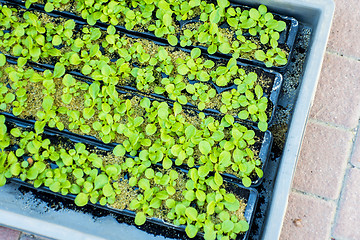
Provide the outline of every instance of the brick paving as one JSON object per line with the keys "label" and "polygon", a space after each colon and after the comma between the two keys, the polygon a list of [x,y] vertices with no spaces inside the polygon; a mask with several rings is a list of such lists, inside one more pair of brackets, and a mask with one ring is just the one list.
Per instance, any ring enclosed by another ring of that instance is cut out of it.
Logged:
{"label": "brick paving", "polygon": [[43,237],[36,235],[18,231],[19,230],[15,230],[1,226],[0,227],[0,240],[52,240],[49,238]]}
{"label": "brick paving", "polygon": [[[342,185],[342,177],[344,176],[346,167],[347,166],[346,162],[350,155],[353,135],[351,132],[341,129],[328,126],[317,122],[309,121],[302,144],[302,148],[300,154],[293,182],[293,187],[298,190],[330,199],[337,199]],[[329,184],[333,187],[325,187]]]}
{"label": "brick paving", "polygon": [[358,185],[360,181],[360,170],[356,168],[351,168],[348,173],[345,182],[344,192],[343,193],[338,206],[338,212],[334,223],[334,231],[333,235],[335,239],[360,239],[360,232],[359,228],[360,216],[359,212],[360,206],[360,189]]}
{"label": "brick paving", "polygon": [[3,240],[18,240],[21,233],[22,232],[20,232],[16,230],[11,229],[0,226],[0,239]]}
{"label": "brick paving", "polygon": [[[357,25],[360,21],[360,6],[357,0],[335,0],[336,6],[335,16],[320,79],[301,150],[298,164],[295,175],[281,234],[280,240],[305,239],[317,239],[356,240],[360,239],[360,231],[359,227],[360,217],[360,189],[357,185],[360,181],[360,134],[359,130],[360,106],[360,49],[360,32]],[[44,239],[0,226],[0,240],[8,240]]]}
{"label": "brick paving", "polygon": [[353,24],[360,22],[360,6],[358,0],[334,0],[336,7],[331,34],[329,41],[328,48],[330,50],[346,56],[354,57],[358,59],[360,58],[360,42],[358,41],[359,37],[359,29],[357,24]]}
{"label": "brick paving", "polygon": [[360,189],[358,185],[360,181],[360,134],[359,130],[360,108],[360,41],[360,33],[353,24],[360,21],[360,6],[358,0],[335,0],[336,7],[335,16],[319,81],[304,139],[301,149],[292,187],[292,192],[289,197],[287,210],[282,229],[280,240],[304,239],[329,240],[360,240],[360,231],[359,227],[360,217]]}
{"label": "brick paving", "polygon": [[331,123],[348,128],[356,128],[360,114],[360,95],[358,94],[360,91],[360,83],[359,79],[360,71],[360,62],[350,58],[344,57],[334,53],[326,53],[324,59],[323,66],[316,93],[313,106],[310,113],[310,117],[324,122]]}
{"label": "brick paving", "polygon": [[336,205],[332,202],[324,200],[314,196],[310,196],[305,194],[296,192],[292,192],[289,197],[289,205],[287,213],[284,220],[283,229],[280,239],[325,239],[324,236],[330,236],[331,227],[331,223],[335,212]]}

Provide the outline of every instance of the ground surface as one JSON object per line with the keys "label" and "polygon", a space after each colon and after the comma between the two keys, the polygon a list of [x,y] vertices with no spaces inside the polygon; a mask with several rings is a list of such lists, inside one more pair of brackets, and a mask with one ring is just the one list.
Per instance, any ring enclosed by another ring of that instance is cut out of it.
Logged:
{"label": "ground surface", "polygon": [[358,185],[360,181],[360,131],[359,127],[360,109],[360,31],[351,24],[360,22],[360,7],[358,0],[335,0],[336,8],[333,24],[320,78],[301,150],[292,186],[292,191],[289,198],[287,211],[282,230],[280,240],[305,239],[318,239],[355,240],[360,239],[360,231],[359,227],[360,217],[360,189]]}
{"label": "ground surface", "polygon": [[[360,19],[360,6],[357,0],[336,0],[336,12],[317,90],[314,103],[311,110],[310,117],[306,130],[288,204],[288,207],[281,234],[280,240],[318,239],[353,240],[360,239],[360,230],[359,226],[360,218],[360,189],[357,185],[360,181],[360,131],[359,127],[360,109],[360,61],[360,33],[358,26]],[[0,227],[0,240],[27,240],[34,239],[43,240],[44,238],[31,235],[7,228]]]}

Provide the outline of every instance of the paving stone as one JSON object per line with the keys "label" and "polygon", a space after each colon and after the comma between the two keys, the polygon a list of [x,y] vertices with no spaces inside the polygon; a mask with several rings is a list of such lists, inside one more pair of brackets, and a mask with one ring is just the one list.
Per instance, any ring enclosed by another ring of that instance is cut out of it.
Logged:
{"label": "paving stone", "polygon": [[328,49],[348,56],[352,56],[360,58],[360,33],[358,25],[360,21],[360,5],[358,0],[335,0],[336,5],[334,17],[330,35],[328,45]]}
{"label": "paving stone", "polygon": [[357,133],[355,141],[352,155],[351,160],[351,162],[354,166],[359,167],[360,167],[360,129],[358,129],[358,133]]}
{"label": "paving stone", "polygon": [[309,239],[329,239],[330,236],[331,224],[335,210],[335,204],[324,200],[302,194],[300,193],[292,192],[289,197],[288,205],[286,214],[284,220],[281,233],[280,240]]}
{"label": "paving stone", "polygon": [[18,240],[20,233],[19,231],[4,227],[0,226],[0,239],[3,240]]}
{"label": "paving stone", "polygon": [[327,122],[338,124],[350,128],[356,128],[360,114],[360,88],[360,62],[332,54],[327,53],[325,57],[314,101],[310,114],[310,117]]}
{"label": "paving stone", "polygon": [[356,240],[360,239],[360,231],[359,227],[360,217],[360,190],[359,186],[360,180],[360,169],[350,169],[349,173],[346,179],[344,192],[341,197],[340,202],[338,213],[338,217],[335,222],[334,233],[335,239],[349,239]]}
{"label": "paving stone", "polygon": [[348,131],[338,129],[333,127],[325,126],[310,121],[307,126],[303,142],[301,148],[300,154],[293,182],[293,188],[320,196],[332,199],[336,199],[339,194],[343,177],[350,152],[352,141],[352,133]]}

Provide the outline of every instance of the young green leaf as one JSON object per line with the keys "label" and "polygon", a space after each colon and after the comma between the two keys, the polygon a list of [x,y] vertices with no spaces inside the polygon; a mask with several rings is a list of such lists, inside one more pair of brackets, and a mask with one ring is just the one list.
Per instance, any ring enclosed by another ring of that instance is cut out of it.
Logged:
{"label": "young green leaf", "polygon": [[44,7],[44,10],[47,12],[52,12],[54,10],[54,6],[51,2],[47,2]]}
{"label": "young green leaf", "polygon": [[150,183],[148,179],[143,178],[138,181],[138,185],[141,189],[145,190],[150,189]]}
{"label": "young green leaf", "polygon": [[223,179],[221,175],[217,172],[215,172],[214,179],[214,180],[216,184],[216,185],[221,186],[223,183]]}
{"label": "young green leaf", "polygon": [[64,75],[65,71],[65,68],[63,64],[59,62],[55,64],[54,72],[53,76],[55,77],[53,78],[59,78]]}
{"label": "young green leaf", "polygon": [[4,54],[0,54],[0,67],[4,66],[6,62],[6,58]]}
{"label": "young green leaf", "polygon": [[167,39],[170,45],[175,46],[178,44],[178,38],[174,35],[169,35],[168,34]]}
{"label": "young green leaf", "polygon": [[261,120],[258,124],[258,128],[262,131],[265,132],[267,130],[268,126],[267,122],[263,122]]}
{"label": "young green leaf", "polygon": [[80,193],[76,196],[75,201],[75,203],[76,205],[82,207],[80,206],[84,206],[88,203],[89,197],[89,195],[84,193]]}
{"label": "young green leaf", "polygon": [[242,184],[246,187],[250,187],[251,183],[252,183],[250,178],[246,176],[242,178]]}
{"label": "young green leaf", "polygon": [[149,207],[151,208],[155,208],[156,209],[160,207],[162,203],[161,199],[160,199],[156,197],[154,198],[150,201],[150,203]]}
{"label": "young green leaf", "polygon": [[198,48],[194,48],[193,50],[192,48],[191,55],[192,60],[193,59],[198,58],[201,54],[201,50]]}
{"label": "young green leaf", "polygon": [[216,53],[217,49],[217,46],[215,44],[211,44],[208,48],[208,52],[209,54],[213,54]]}
{"label": "young green leaf", "polygon": [[166,157],[163,159],[163,163],[162,164],[164,169],[170,169],[173,163],[168,157]]}
{"label": "young green leaf", "polygon": [[226,233],[227,233],[233,230],[234,226],[234,223],[230,220],[225,220],[222,224],[222,230]]}
{"label": "young green leaf", "polygon": [[130,10],[128,10],[125,15],[127,16],[125,17],[131,20],[135,19],[136,15],[135,15],[134,11]]}
{"label": "young green leaf", "polygon": [[115,156],[124,156],[126,152],[125,148],[122,144],[118,144],[114,149],[113,152]]}
{"label": "young green leaf", "polygon": [[157,193],[156,196],[157,198],[163,200],[167,199],[169,195],[168,194],[166,191],[161,191]]}
{"label": "young green leaf", "polygon": [[204,192],[201,190],[196,190],[196,193],[195,194],[197,199],[202,202],[205,202],[206,198],[206,196],[205,192]]}
{"label": "young green leaf", "polygon": [[94,190],[101,189],[108,183],[108,178],[105,174],[101,174],[99,175],[95,178],[94,185]]}
{"label": "young green leaf", "polygon": [[211,150],[211,146],[209,142],[205,141],[201,141],[199,144],[199,149],[201,153],[205,155],[209,154]]}
{"label": "young green leaf", "polygon": [[251,10],[250,8],[249,15],[250,17],[255,20],[258,20],[260,17],[261,16],[258,10],[254,8],[252,8]]}
{"label": "young green leaf", "polygon": [[190,238],[194,238],[196,235],[198,231],[198,228],[196,226],[189,224],[188,224],[185,229],[185,231],[188,237]]}
{"label": "young green leaf", "polygon": [[260,61],[264,61],[266,59],[266,55],[263,50],[259,50],[255,51],[255,58]]}
{"label": "young green leaf", "polygon": [[54,100],[53,97],[49,96],[45,96],[43,100],[42,105],[43,109],[47,112],[52,108]]}
{"label": "young green leaf", "polygon": [[99,82],[95,82],[91,84],[89,88],[89,92],[91,97],[94,99],[96,99],[98,94],[99,94],[100,90],[100,86]]}
{"label": "young green leaf", "polygon": [[265,15],[263,14],[267,13],[267,7],[264,5],[260,5],[258,8],[259,13],[262,15]]}
{"label": "young green leaf", "polygon": [[81,63],[81,59],[77,53],[73,53],[70,57],[69,60],[70,64],[75,65],[77,65]]}
{"label": "young green leaf", "polygon": [[229,6],[230,4],[231,3],[227,0],[219,0],[217,1],[220,8],[225,8]]}
{"label": "young green leaf", "polygon": [[85,75],[89,75],[92,71],[92,67],[87,64],[85,64],[82,69],[81,72]]}
{"label": "young green leaf", "polygon": [[20,137],[21,135],[21,130],[18,128],[13,128],[13,130],[12,128],[10,132],[12,136],[16,137]]}
{"label": "young green leaf", "polygon": [[109,197],[114,194],[113,188],[112,187],[110,183],[107,183],[103,188],[103,193],[105,197]]}
{"label": "young green leaf", "polygon": [[239,112],[238,117],[241,119],[247,119],[249,116],[249,112],[245,110],[243,110]]}
{"label": "young green leaf", "polygon": [[146,133],[147,135],[151,135],[155,134],[155,133],[157,130],[157,128],[155,124],[148,124],[145,128]]}
{"label": "young green leaf", "polygon": [[197,219],[198,213],[196,209],[192,207],[188,207],[185,212],[186,216],[192,221],[197,221]]}
{"label": "young green leaf", "polygon": [[179,65],[177,69],[178,73],[182,75],[186,75],[189,71],[189,69],[187,65],[186,64],[183,64]]}
{"label": "young green leaf", "polygon": [[240,228],[240,232],[244,232],[248,231],[249,227],[249,225],[246,221],[242,220],[240,222],[239,220]]}
{"label": "young green leaf", "polygon": [[55,46],[57,46],[61,44],[62,42],[62,40],[60,36],[59,35],[55,35],[52,40],[52,44]]}
{"label": "young green leaf", "polygon": [[285,30],[286,28],[286,23],[283,21],[278,21],[278,24],[276,28],[275,29],[276,31],[281,32]]}
{"label": "young green leaf", "polygon": [[137,212],[135,218],[135,224],[138,225],[143,225],[145,223],[146,219],[146,215],[142,212]]}

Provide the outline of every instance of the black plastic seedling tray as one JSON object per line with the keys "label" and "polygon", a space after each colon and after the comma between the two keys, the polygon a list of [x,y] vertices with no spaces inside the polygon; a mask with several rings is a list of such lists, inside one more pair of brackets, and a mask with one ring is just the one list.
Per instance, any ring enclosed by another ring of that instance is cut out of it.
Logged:
{"label": "black plastic seedling tray", "polygon": [[[261,143],[255,143],[255,145],[261,145],[255,147],[256,149],[260,148],[258,155],[258,156],[262,163],[261,168],[264,173],[267,171],[267,167],[271,151],[271,149],[273,142],[273,137],[270,131],[262,132],[257,131],[253,128],[255,132],[256,136],[257,136],[261,139],[262,139]],[[240,179],[236,176],[232,174],[226,173],[221,173],[221,174],[227,181],[236,183],[241,184],[241,179]],[[254,175],[250,176],[251,180],[252,180],[251,187],[256,187],[260,185],[262,183],[263,179],[254,174]]]}
{"label": "black plastic seedling tray", "polygon": [[[244,188],[239,184],[232,182],[227,182],[225,178],[225,186],[227,190],[246,201],[246,207],[244,213],[245,218],[251,226],[256,208],[258,192],[252,188]],[[168,237],[173,237],[175,232],[180,239],[187,239],[184,225],[177,226],[157,218],[148,218],[144,226],[137,226],[137,227],[146,231],[148,229],[152,229],[152,233],[156,235],[162,235]],[[48,138],[62,141],[79,142],[85,143],[87,147],[99,149],[107,152],[112,151],[113,147],[100,142],[87,139],[72,133],[58,131],[50,128],[46,128],[43,134],[44,138]],[[128,224],[135,225],[134,221],[136,213],[130,210],[120,210],[107,206],[103,206],[98,203],[94,204],[88,203],[85,209],[74,206],[76,210],[83,211],[89,211],[96,216],[100,215],[103,216],[112,215],[120,219],[122,219]],[[65,202],[69,199],[72,204],[76,196],[72,194],[63,195],[52,191],[47,187],[43,186],[36,188],[31,184],[24,181],[18,178],[11,178],[10,181],[14,183],[19,184],[29,189],[33,192],[38,192],[42,194],[46,193],[51,200],[51,202]],[[29,121],[24,120],[8,115],[6,117],[6,123],[11,125],[11,127],[19,127],[30,130],[33,130],[33,124]],[[244,240],[248,238],[249,232],[248,230],[247,232],[238,236],[237,240]],[[195,239],[203,239],[203,233],[198,233]],[[186,173],[188,172],[180,168],[175,168],[179,171]],[[47,199],[46,197],[42,196],[41,199]]]}
{"label": "black plastic seedling tray", "polygon": [[[264,88],[264,96],[269,99],[269,108],[270,108],[268,120],[267,122],[270,127],[272,123],[276,110],[276,109],[281,87],[283,82],[283,78],[281,74],[272,70],[268,70],[252,66],[244,63],[238,62],[238,66],[250,69],[250,71],[256,72],[260,76],[265,76],[271,79],[270,85]],[[140,91],[135,87],[127,85],[128,86],[119,85],[118,87],[126,91],[131,92],[138,93],[143,96],[148,96],[154,99],[158,99],[173,104],[175,101],[168,98],[162,95],[154,93],[147,93]],[[29,61],[30,64],[40,70],[45,69],[53,70],[55,65],[43,63],[37,63]],[[223,87],[219,87],[210,81],[208,82],[213,85],[219,95],[222,92],[237,88],[237,85],[233,84],[229,86]],[[77,77],[83,80],[85,79],[91,82],[94,80],[92,78],[84,75],[80,72],[72,70],[68,72],[68,73]],[[224,114],[217,110],[208,108],[201,111],[211,114],[215,116],[223,116]],[[256,122],[249,120],[244,120],[239,118],[238,116],[234,115],[235,119],[240,122],[246,123],[248,125],[257,126]],[[15,64],[18,58],[8,54],[4,53],[7,58],[9,63]],[[223,59],[204,55],[209,59],[213,60],[214,62],[219,63],[223,62]],[[185,107],[193,109],[198,112],[197,107],[190,103],[186,103]],[[194,84],[196,81],[189,81],[189,83]]]}
{"label": "black plastic seedling tray", "polygon": [[[262,164],[261,168],[264,172],[266,171],[267,159],[269,157],[270,151],[272,144],[272,134],[268,131],[263,133],[252,127],[256,131],[257,135],[261,139],[263,139],[261,143],[258,144],[260,149],[259,154]],[[83,142],[91,145],[103,150],[107,151],[111,151],[116,144],[109,144],[107,145],[102,143],[95,138],[91,136],[81,136],[74,134],[66,130],[61,133],[61,136],[65,136],[75,142]],[[275,90],[270,93],[271,99],[277,99],[279,92],[282,80],[281,74],[274,73],[275,79],[272,90]],[[27,127],[31,127],[35,121],[33,120],[22,120],[13,116],[10,114],[6,114],[8,119],[9,119],[20,126]],[[233,175],[229,174],[221,174],[224,176],[224,180],[228,180],[229,184],[241,185],[241,180]],[[46,69],[52,69],[55,67],[53,65],[47,64],[31,63],[33,68],[39,71],[43,71]],[[82,80],[90,84],[92,80],[78,72],[72,71],[68,73],[70,73],[78,77],[79,80]],[[262,179],[256,176],[252,176],[252,185],[257,186],[261,183]],[[57,130],[47,128],[47,133],[55,136],[59,135]],[[7,55],[9,64],[16,64],[16,57],[8,56]],[[52,194],[52,192],[46,188],[41,190]],[[190,112],[199,113],[194,109],[189,109]],[[222,59],[218,58],[212,58],[216,61],[222,61]],[[208,115],[213,115],[215,111],[209,111]],[[118,89],[119,93],[128,93],[119,89]],[[93,206],[103,208],[103,207],[97,204]],[[163,221],[156,219],[152,219],[156,222]],[[252,68],[257,70],[258,72],[263,70],[256,68]],[[21,184],[30,185],[21,181],[20,181]],[[70,199],[74,200],[74,196],[70,196]],[[247,239],[247,232],[243,239]],[[266,71],[269,74],[274,72],[271,71]],[[19,180],[14,179],[13,182],[16,181],[19,183]],[[124,215],[129,214],[127,210]],[[177,228],[175,225],[171,228]],[[273,112],[274,114],[275,109],[274,107]],[[250,204],[253,205],[255,208],[255,204]],[[132,217],[135,215],[131,212],[132,213]],[[116,209],[111,211],[117,211]],[[253,215],[253,211],[251,214]]]}
{"label": "black plastic seedling tray", "polygon": [[[258,157],[262,164],[260,168],[265,174],[268,160],[270,155],[273,142],[273,137],[270,131],[262,132],[257,128],[249,124],[245,124],[248,129],[252,129],[255,133],[257,138],[261,140],[255,143],[254,146],[258,153]],[[113,149],[116,145],[115,143],[105,144],[93,136],[83,135],[79,135],[75,134],[68,130],[64,129],[62,132],[67,135],[67,137],[76,142],[80,142],[83,141],[88,142],[91,144],[96,144],[107,150]],[[34,119],[23,120],[17,117],[10,113],[2,112],[2,114],[16,121],[20,124],[27,124],[29,126],[35,123]],[[35,70],[42,72],[48,69],[53,70],[54,66],[47,64],[30,63],[30,66]],[[232,174],[226,173],[221,173],[221,175],[229,181],[242,185],[242,182],[240,178]],[[129,98],[135,97],[136,96],[142,98],[146,96],[120,88],[117,88],[118,93],[122,95],[130,95]],[[251,187],[255,187],[260,185],[263,179],[264,178],[259,178],[255,173],[251,177],[252,183]],[[91,78],[86,77],[80,73],[76,72],[75,78],[88,84],[92,82]],[[186,106],[182,109],[187,114],[193,116],[198,115],[199,111],[193,108],[187,108]],[[7,63],[17,65],[17,59],[11,56],[7,56]],[[205,112],[205,116],[213,117],[221,122],[221,118],[217,115],[210,112]],[[152,101],[160,101],[155,98],[147,97]],[[169,102],[169,106],[173,108],[173,102]],[[187,169],[187,165],[182,165],[182,169]],[[278,86],[278,89],[274,89],[278,92],[280,91],[280,86]],[[51,131],[57,131],[56,129],[52,130],[51,128],[47,128]],[[128,155],[129,158],[133,156]],[[280,81],[283,78],[279,78]],[[243,124],[245,123],[239,122]]]}
{"label": "black plastic seedling tray", "polygon": [[[178,226],[174,225],[157,218],[147,218],[145,224],[138,226],[134,224],[135,212],[128,210],[120,210],[97,204],[88,203],[85,207],[78,207],[73,204],[75,196],[70,194],[66,195],[62,195],[58,193],[52,192],[49,188],[45,187],[34,188],[34,186],[21,180],[13,177],[10,181],[18,185],[22,186],[25,192],[30,192],[38,198],[50,205],[55,206],[60,206],[65,209],[74,210],[78,212],[89,213],[95,217],[101,217],[112,216],[120,223],[125,223],[129,225],[132,225],[139,229],[147,232],[156,236],[159,235],[169,238],[184,239],[189,239],[185,232],[185,226],[182,225]],[[252,223],[254,216],[258,198],[258,193],[256,189],[250,188],[244,188],[234,183],[227,183],[227,189],[246,200],[247,205],[244,214],[245,219],[248,221],[250,228]],[[236,240],[247,240],[250,234],[248,230],[245,234],[239,234]],[[198,233],[193,239],[203,239],[203,233]]]}
{"label": "black plastic seedling tray", "polygon": [[[255,132],[256,136],[260,141],[255,142],[254,147],[258,153],[258,157],[262,163],[261,168],[265,173],[268,160],[270,155],[273,142],[273,137],[270,131],[262,132],[258,129],[252,125],[246,124],[244,125],[249,129],[251,129]],[[90,143],[97,143],[106,148],[106,146],[113,148],[117,145],[114,143],[108,144],[104,144],[93,136],[81,135],[81,136],[73,133],[66,129],[62,131],[67,134],[69,138],[75,141],[90,141]],[[53,65],[41,64],[34,63],[30,66],[35,70],[43,72],[46,69],[53,69]],[[229,181],[237,183],[242,185],[241,179],[233,174],[225,173],[220,174]],[[141,98],[145,97],[145,96],[119,88],[115,90],[117,90],[119,94],[130,94],[129,99],[136,96]],[[253,187],[259,186],[261,183],[263,178],[259,178],[255,173],[251,177]],[[184,107],[183,110],[189,115],[198,115],[199,111],[193,108],[188,108]],[[91,84],[91,80],[87,77],[84,79],[83,75],[79,72],[80,77],[75,76],[76,79]],[[221,122],[221,117],[212,113],[205,112],[205,116],[213,117]],[[21,119],[16,117],[10,113],[3,112],[2,114],[12,118],[15,121],[22,121]],[[8,57],[7,62],[11,64],[16,64],[16,58]],[[23,120],[23,123],[28,122],[27,124],[34,124],[36,120],[32,119],[27,120]],[[148,98],[152,101],[158,101],[158,99],[152,98]],[[187,165],[182,165],[182,169],[187,169]],[[169,105],[173,108],[173,105],[170,101]],[[133,156],[127,155],[131,158]],[[275,90],[279,91],[280,89]]]}
{"label": "black plastic seedling tray", "polygon": [[[251,125],[245,125],[248,129],[252,129],[255,133],[257,138],[261,140],[255,143],[254,146],[258,153],[258,157],[262,164],[261,167],[262,171],[265,172],[273,141],[273,137],[270,131],[262,132],[255,127]],[[83,142],[98,146],[100,148],[108,151],[113,149],[116,145],[115,143],[105,144],[93,136],[75,134],[65,128],[64,130],[60,132],[73,141],[78,142]],[[2,112],[2,114],[13,121],[23,125],[26,124],[28,125],[22,127],[31,127],[35,123],[35,119],[29,119],[25,120],[14,116],[12,113]],[[229,181],[237,183],[242,185],[240,178],[232,174],[226,173],[221,173],[221,175]],[[254,174],[251,177],[253,187],[260,185],[263,179]],[[143,98],[144,96],[118,89],[117,88],[118,94],[130,94],[130,98],[137,96],[138,97]],[[183,108],[187,115],[198,115],[199,111],[195,110],[191,108]],[[206,116],[211,116],[221,121],[221,117],[209,113],[205,113]],[[34,70],[41,71],[45,71],[45,69],[43,68],[32,66]],[[11,64],[16,64],[16,61],[12,60],[8,57],[7,62]],[[86,83],[90,84],[92,83],[81,78],[75,77],[77,79]],[[57,129],[47,128],[49,132],[55,131],[55,134],[58,130]],[[182,165],[182,169],[187,169],[187,165]],[[158,99],[148,98],[152,101],[156,101]],[[172,107],[172,103],[168,104]],[[127,155],[129,157],[133,156]]]}
{"label": "black plastic seedling tray", "polygon": [[[44,135],[45,134],[51,136],[58,137],[62,137],[68,139],[72,142],[77,143],[83,143],[87,145],[95,147],[100,150],[107,151],[112,151],[116,144],[106,144],[98,140],[94,137],[90,136],[79,135],[71,132],[70,131],[65,129],[62,131],[53,128],[45,127]],[[6,122],[9,123],[13,124],[19,127],[34,130],[34,126],[35,120],[23,119],[17,117],[10,113],[4,112],[0,112],[0,114],[4,115],[6,118]]]}
{"label": "black plastic seedling tray", "polygon": [[[298,30],[298,22],[295,18],[274,13],[273,14],[276,20],[280,20],[286,22],[286,29],[280,33],[280,37],[278,41],[279,45],[288,51],[287,64],[282,66],[274,66],[270,68],[274,70],[281,72],[285,71],[290,61],[291,56],[295,40]],[[244,63],[247,63],[252,65],[256,65],[260,67],[266,67],[264,63],[255,59],[238,58],[238,60]],[[191,19],[179,22],[180,27],[181,31],[186,24],[200,22],[199,18]],[[242,5],[231,3],[230,7],[231,6],[235,8],[238,7],[248,10],[250,9],[250,7]],[[215,55],[228,59],[233,56],[230,54],[223,54],[219,52],[216,52]],[[207,47],[202,46],[198,45],[196,46],[191,46],[188,48],[199,48],[205,53],[207,53]],[[229,26],[226,22],[218,26],[221,28],[229,28]]]}
{"label": "black plastic seedling tray", "polygon": [[[284,21],[287,26],[285,30],[280,34],[279,45],[285,48],[288,52],[288,63],[283,66],[273,66],[272,69],[282,72],[286,69],[290,60],[295,39],[298,29],[298,22],[295,18],[275,13],[273,13],[275,19]],[[125,27],[126,26],[118,25],[115,27],[122,32],[131,34],[139,36],[145,38],[149,38],[156,41],[161,42],[168,44],[167,39],[163,38],[156,37],[153,33],[146,30],[142,31],[127,30]],[[71,12],[65,11],[61,11],[53,10],[51,14],[73,19],[80,22],[87,23],[82,17]],[[180,32],[177,37],[179,38],[182,29],[186,24],[196,22],[200,22],[198,18],[183,21],[179,21],[175,20],[180,29]],[[240,61],[261,67],[265,67],[264,63],[254,59],[239,58]],[[15,3],[25,7],[25,3],[21,0],[1,0],[0,2]],[[32,4],[31,9],[41,10],[41,11],[45,12],[43,4]],[[231,7],[239,7],[242,9],[250,9],[249,7],[242,5],[231,3]],[[202,49],[204,53],[207,53],[207,47],[201,46],[192,46],[186,47],[190,49],[196,47]],[[230,58],[232,56],[229,54],[222,54],[218,52],[214,55],[221,56],[226,58]],[[97,21],[95,26],[99,26],[106,27],[110,25]],[[225,28],[229,27],[225,21],[220,27]]]}
{"label": "black plastic seedling tray", "polygon": [[[237,65],[241,68],[246,69],[250,72],[254,72],[260,77],[266,77],[271,79],[267,86],[263,86],[264,94],[269,100],[269,107],[271,110],[269,113],[268,121],[268,125],[271,126],[276,109],[281,88],[283,81],[283,75],[276,71],[254,66],[243,62],[237,61]],[[207,59],[212,60],[215,64],[217,66],[222,64],[226,66],[226,58],[210,55],[206,53],[202,53],[202,56]],[[222,87],[217,86],[211,79],[208,83],[210,83],[216,90],[217,94],[233,89],[237,88],[237,84],[229,84],[228,86]],[[223,116],[224,114],[217,110],[208,108],[201,111],[212,113],[216,115]],[[237,120],[241,122],[245,122],[250,125],[256,126],[256,123],[250,120],[244,120],[234,115]],[[175,102],[161,95],[157,94],[151,94],[152,97],[164,99],[166,101]],[[139,91],[134,87],[124,86],[124,88],[133,91]],[[182,51],[190,53],[190,50],[183,48],[177,48]],[[197,107],[190,103],[185,105],[197,109]],[[192,84],[200,81],[187,80]],[[154,43],[158,44],[157,42]]]}
{"label": "black plastic seedling tray", "polygon": [[[275,71],[253,66],[249,64],[238,61],[237,63],[240,68],[244,68],[251,72],[256,72],[258,76],[270,79],[270,82],[265,86],[263,86],[264,94],[269,100],[269,108],[267,124],[271,126],[276,109],[278,99],[283,80],[283,78],[281,74]],[[91,27],[80,17],[74,18],[58,11],[54,11],[49,13],[44,11],[42,7],[36,6],[36,4],[28,9],[25,8],[24,4],[20,1],[11,2],[15,6],[20,7],[25,10],[41,12],[55,18],[60,18],[58,17],[75,20],[76,25],[75,30],[79,31],[81,29],[86,26]],[[169,102],[174,102],[174,101],[163,95],[152,93],[147,93],[140,91],[133,85],[129,85],[123,86],[122,84],[121,88],[128,91],[138,92],[144,95],[148,95],[151,97],[160,99]],[[217,67],[220,64],[226,65],[227,56],[215,56],[204,53],[201,55],[206,59],[214,61]],[[217,94],[237,88],[237,85],[233,84],[223,87],[218,86],[210,80],[208,83],[212,85],[216,90]],[[83,75],[80,71],[72,70],[67,73],[86,79],[92,80],[90,77]],[[120,35],[125,35],[131,38],[137,39],[143,37],[140,35],[130,34],[125,31],[119,30]],[[53,64],[37,62],[36,65],[42,68],[53,69],[54,65]],[[169,46],[158,39],[146,38],[159,46]],[[206,108],[203,111],[222,116],[223,114],[218,110]],[[256,123],[250,120],[243,120],[234,115],[235,118],[240,121],[245,122],[256,127]],[[183,51],[190,54],[190,50],[185,48],[178,47],[174,47],[174,50]],[[94,25],[105,32],[107,28],[104,24]],[[196,109],[198,108],[190,103],[187,103],[186,106]],[[17,59],[17,57],[5,54],[8,58]],[[0,0],[0,2],[8,3],[8,0]],[[189,83],[194,84],[198,81],[189,81]],[[117,59],[111,59],[114,63]],[[165,74],[163,77],[167,77]]]}

